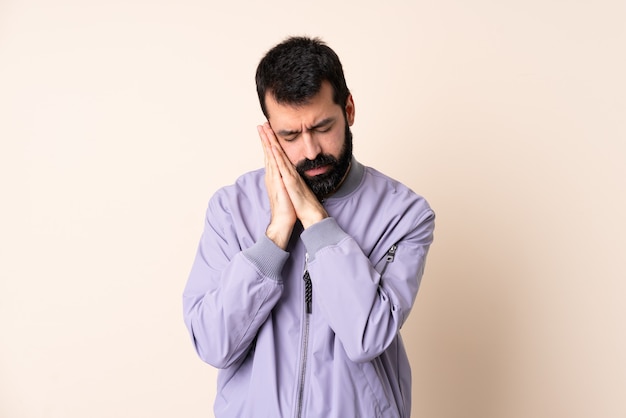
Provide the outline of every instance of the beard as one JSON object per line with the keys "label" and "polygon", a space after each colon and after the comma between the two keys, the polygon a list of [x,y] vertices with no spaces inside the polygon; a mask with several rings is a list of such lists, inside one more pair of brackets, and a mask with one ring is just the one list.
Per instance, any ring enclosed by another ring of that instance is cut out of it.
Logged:
{"label": "beard", "polygon": [[[352,135],[349,125],[346,120],[344,143],[338,158],[328,154],[320,154],[313,160],[305,159],[301,161],[296,165],[296,169],[305,182],[315,195],[320,201],[332,193],[336,191],[339,186],[342,182],[350,166],[353,151],[352,140]],[[306,176],[305,171],[327,165],[330,167],[328,171],[322,174],[312,177]]]}

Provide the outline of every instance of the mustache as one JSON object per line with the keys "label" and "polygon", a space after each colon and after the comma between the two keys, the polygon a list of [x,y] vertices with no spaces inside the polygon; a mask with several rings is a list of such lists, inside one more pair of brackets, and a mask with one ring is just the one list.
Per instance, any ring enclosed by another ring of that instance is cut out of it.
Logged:
{"label": "mustache", "polygon": [[299,162],[296,166],[296,170],[301,174],[308,170],[317,168],[323,166],[329,165],[333,165],[337,164],[337,159],[331,155],[325,154],[319,154],[315,159],[311,160],[305,158],[305,159]]}

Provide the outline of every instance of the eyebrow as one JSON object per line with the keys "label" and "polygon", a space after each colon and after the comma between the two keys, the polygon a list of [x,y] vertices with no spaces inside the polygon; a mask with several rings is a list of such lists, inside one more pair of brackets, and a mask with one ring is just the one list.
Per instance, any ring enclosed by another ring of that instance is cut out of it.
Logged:
{"label": "eyebrow", "polygon": [[[312,126],[307,128],[307,130],[314,130],[327,126],[335,121],[335,117],[329,117],[324,119]],[[280,130],[276,132],[279,136],[285,137],[299,134],[302,132],[299,130]]]}

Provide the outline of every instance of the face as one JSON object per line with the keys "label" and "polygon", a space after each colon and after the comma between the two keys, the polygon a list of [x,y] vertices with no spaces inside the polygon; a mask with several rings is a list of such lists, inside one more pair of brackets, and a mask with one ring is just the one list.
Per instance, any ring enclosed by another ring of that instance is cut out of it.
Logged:
{"label": "face", "polygon": [[280,144],[291,162],[317,197],[322,199],[337,189],[348,171],[352,154],[352,137],[349,127],[353,124],[355,112],[352,96],[348,97],[345,108],[334,103],[332,86],[324,81],[319,93],[310,99],[306,104],[297,106],[277,103],[270,93],[266,94],[266,104],[270,124]]}

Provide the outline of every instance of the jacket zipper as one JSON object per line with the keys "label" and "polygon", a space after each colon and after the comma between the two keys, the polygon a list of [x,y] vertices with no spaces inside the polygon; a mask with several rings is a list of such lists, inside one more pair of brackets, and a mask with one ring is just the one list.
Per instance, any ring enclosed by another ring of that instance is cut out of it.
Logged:
{"label": "jacket zipper", "polygon": [[309,336],[310,320],[310,315],[312,312],[312,285],[308,269],[308,253],[305,254],[305,267],[303,277],[305,288],[305,297],[304,299],[305,305],[304,331],[303,335],[301,360],[297,404],[296,417],[301,418],[302,416],[304,396],[304,390],[306,374]]}
{"label": "jacket zipper", "polygon": [[[304,331],[302,345],[302,351],[298,393],[296,414],[296,418],[302,418],[304,395],[304,390],[306,374],[310,322],[310,316],[312,313],[312,285],[308,269],[308,252],[305,255],[305,265],[303,277],[305,288],[304,303],[305,301],[305,316]],[[382,276],[390,263],[394,261],[397,248],[397,244],[393,244],[387,252],[385,258],[385,264],[380,274]]]}
{"label": "jacket zipper", "polygon": [[385,257],[386,261],[381,272],[380,271],[380,276],[382,277],[386,270],[389,264],[394,261],[397,248],[397,244],[393,244],[387,252]]}

